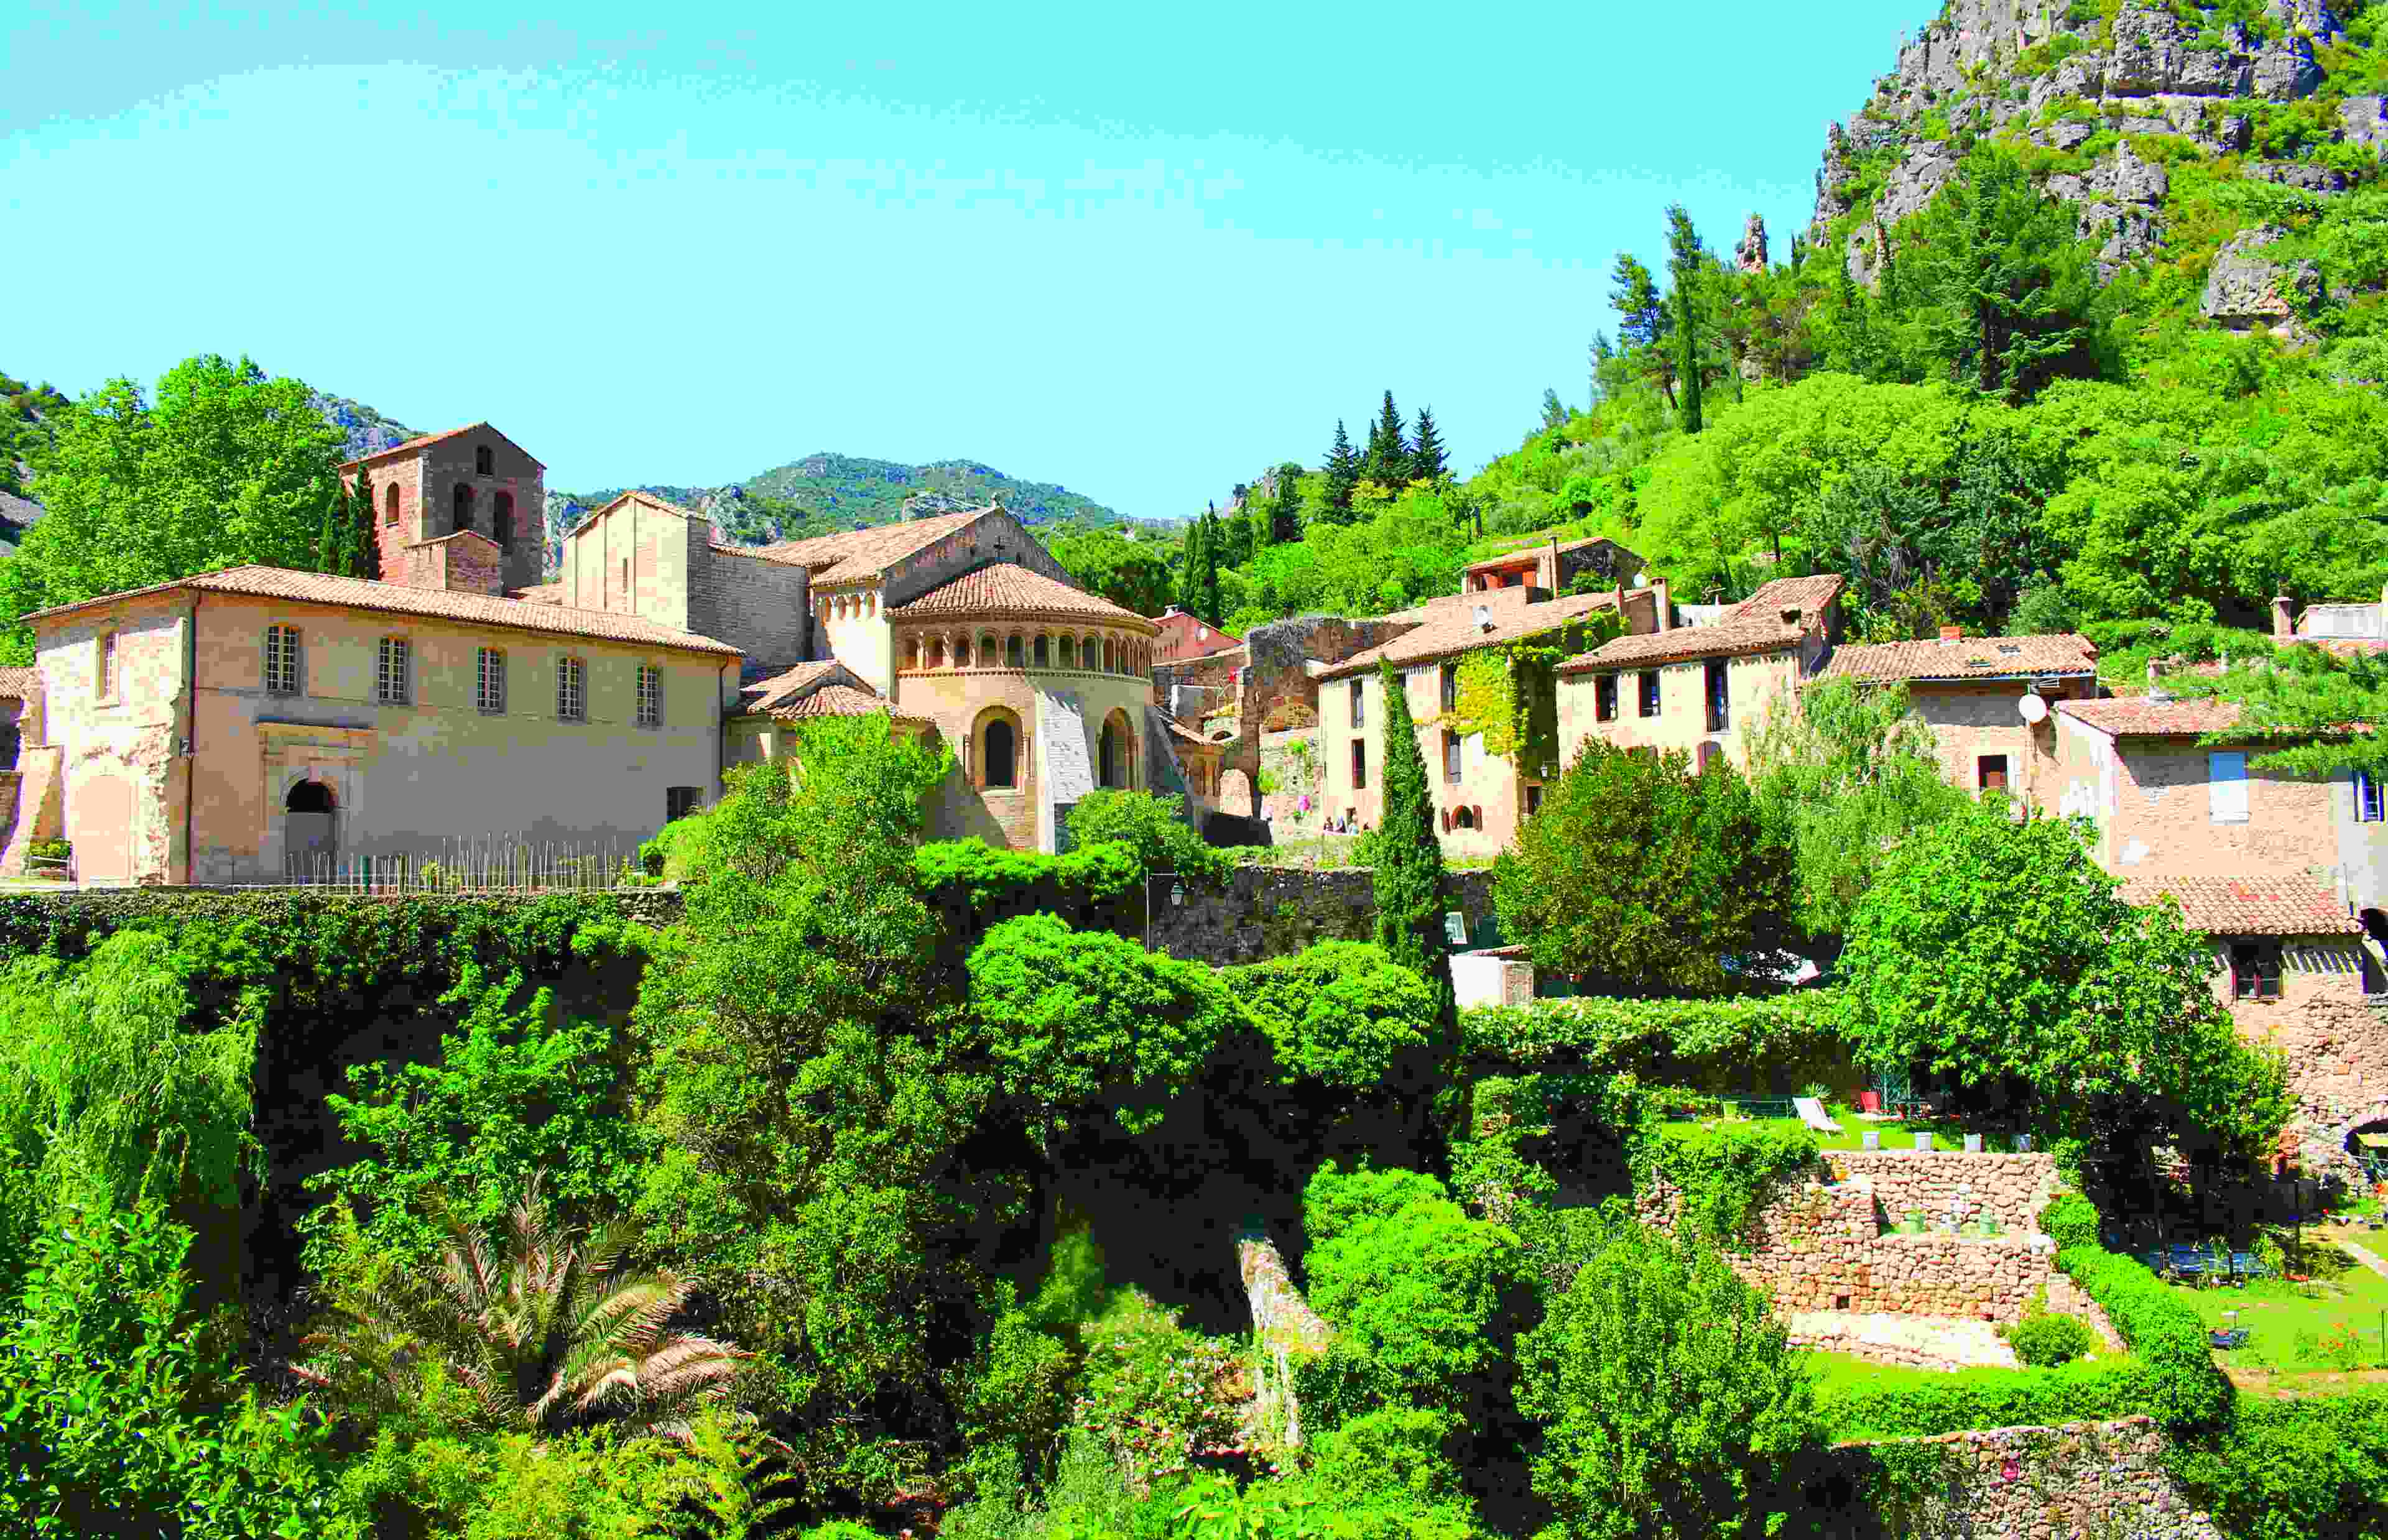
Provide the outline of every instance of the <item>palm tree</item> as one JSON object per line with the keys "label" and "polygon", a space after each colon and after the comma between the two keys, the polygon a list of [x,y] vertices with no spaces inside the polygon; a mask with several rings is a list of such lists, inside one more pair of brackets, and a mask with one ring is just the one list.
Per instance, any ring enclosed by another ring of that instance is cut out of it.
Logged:
{"label": "palm tree", "polygon": [[696,1281],[666,1271],[629,1274],[620,1269],[636,1230],[619,1221],[582,1235],[553,1222],[535,1178],[499,1236],[466,1222],[437,1196],[426,1206],[449,1237],[437,1269],[427,1277],[398,1266],[338,1292],[330,1327],[307,1340],[323,1359],[294,1370],[302,1381],[384,1410],[397,1410],[423,1400],[437,1374],[467,1391],[488,1424],[553,1433],[576,1424],[620,1417],[640,1430],[686,1439],[689,1415],[699,1404],[726,1395],[752,1355],[727,1344],[669,1327],[695,1293]]}

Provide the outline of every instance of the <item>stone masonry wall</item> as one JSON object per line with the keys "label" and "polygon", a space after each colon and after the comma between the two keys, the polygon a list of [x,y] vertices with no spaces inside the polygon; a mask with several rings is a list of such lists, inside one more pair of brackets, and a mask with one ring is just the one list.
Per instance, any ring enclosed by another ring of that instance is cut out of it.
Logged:
{"label": "stone masonry wall", "polygon": [[[1915,1442],[1944,1448],[1947,1458],[1939,1488],[1907,1510],[1885,1514],[1886,1529],[1913,1540],[1970,1540],[1979,1536],[2028,1536],[2038,1540],[2112,1534],[2140,1540],[2218,1540],[2219,1530],[2164,1469],[2165,1439],[2150,1418],[2137,1417],[2115,1421],[1965,1431]],[[1854,1464],[1871,1445],[1844,1445],[1835,1456]]]}
{"label": "stone masonry wall", "polygon": [[2045,1154],[2004,1155],[1882,1150],[1830,1152],[1829,1163],[1852,1176],[1870,1179],[1878,1211],[1886,1222],[1896,1222],[1911,1210],[1921,1210],[1936,1228],[1960,1205],[1963,1219],[1993,1218],[2009,1232],[2037,1233],[2039,1214],[2053,1194],[2057,1182],[2052,1156]]}
{"label": "stone masonry wall", "polygon": [[[1243,866],[1231,874],[1224,892],[1187,886],[1183,906],[1169,903],[1170,881],[1156,882],[1150,946],[1172,956],[1222,966],[1260,961],[1298,952],[1319,939],[1369,940],[1375,915],[1373,873],[1364,869],[1316,871]],[[1490,872],[1446,872],[1443,891],[1446,909],[1463,911],[1471,928],[1492,911]]]}

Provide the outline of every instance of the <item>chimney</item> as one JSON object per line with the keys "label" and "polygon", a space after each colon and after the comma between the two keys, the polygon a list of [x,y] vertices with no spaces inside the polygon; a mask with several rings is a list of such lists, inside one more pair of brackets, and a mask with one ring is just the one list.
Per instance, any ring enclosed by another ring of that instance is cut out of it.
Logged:
{"label": "chimney", "polygon": [[1490,606],[1480,604],[1474,607],[1474,621],[1480,632],[1488,632],[1494,627]]}
{"label": "chimney", "polygon": [[[2289,641],[2294,638],[2293,600],[2290,596],[2283,594],[2274,598],[2272,601],[2272,637],[2275,641]],[[2388,602],[2388,594],[2383,594],[2383,602]]]}
{"label": "chimney", "polygon": [[1564,587],[1560,568],[1559,539],[1555,532],[1550,538],[1549,580],[1546,586],[1556,597]]}
{"label": "chimney", "polygon": [[1963,637],[1963,631],[1962,625],[1945,625],[1939,628],[1939,639],[1944,644],[1961,641]]}
{"label": "chimney", "polygon": [[1658,578],[1651,584],[1655,594],[1656,627],[1660,633],[1674,629],[1670,585],[1665,578]]}

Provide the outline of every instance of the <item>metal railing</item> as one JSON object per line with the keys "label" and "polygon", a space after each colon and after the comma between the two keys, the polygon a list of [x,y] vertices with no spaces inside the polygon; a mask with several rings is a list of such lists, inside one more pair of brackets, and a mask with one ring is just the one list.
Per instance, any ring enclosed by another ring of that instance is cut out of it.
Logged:
{"label": "metal railing", "polygon": [[210,886],[299,889],[374,894],[439,893],[520,893],[608,890],[649,885],[637,868],[637,846],[616,839],[582,842],[531,839],[518,836],[491,834],[451,838],[410,851],[378,853],[296,852],[286,855],[280,881],[240,880]]}

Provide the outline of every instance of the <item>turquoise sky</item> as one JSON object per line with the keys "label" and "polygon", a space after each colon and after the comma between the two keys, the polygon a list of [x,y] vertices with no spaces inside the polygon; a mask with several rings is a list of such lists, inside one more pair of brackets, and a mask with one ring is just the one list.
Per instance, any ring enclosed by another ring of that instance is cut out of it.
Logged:
{"label": "turquoise sky", "polygon": [[1824,122],[1858,107],[1927,0],[1574,6],[806,6],[579,4],[570,23],[506,19],[494,4],[219,7],[14,0],[0,55],[0,176],[12,291],[0,368],[79,393],[119,372],[147,381],[194,351],[241,352],[427,431],[488,418],[548,463],[551,488],[730,482],[821,448],[908,461],[967,456],[1150,517],[1181,516],[1281,458],[1320,461],[1339,414],[1359,430],[1388,386],[1406,411],[1430,404],[1464,471],[1517,444],[1548,385],[1581,402],[1593,330],[1612,327],[1605,273],[1620,246],[1656,259],[1662,205],[1683,199],[1713,246],[1730,248],[1748,210],[1765,214],[1780,256],[1810,210]]}

